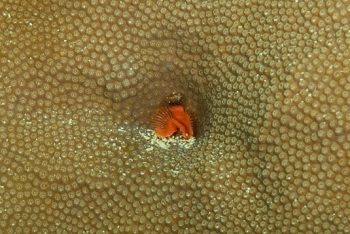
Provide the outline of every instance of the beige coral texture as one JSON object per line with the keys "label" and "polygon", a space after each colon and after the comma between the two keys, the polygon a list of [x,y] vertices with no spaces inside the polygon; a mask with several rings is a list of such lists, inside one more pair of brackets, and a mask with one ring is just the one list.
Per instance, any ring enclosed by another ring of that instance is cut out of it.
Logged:
{"label": "beige coral texture", "polygon": [[[309,233],[350,233],[350,227],[350,21],[350,0],[292,0],[186,0],[101,0],[79,1],[57,0],[1,0],[0,5],[0,233]],[[171,93],[181,93],[184,105],[194,118],[195,140],[189,148],[173,143],[164,148],[155,140],[149,120],[157,108],[162,107]]]}

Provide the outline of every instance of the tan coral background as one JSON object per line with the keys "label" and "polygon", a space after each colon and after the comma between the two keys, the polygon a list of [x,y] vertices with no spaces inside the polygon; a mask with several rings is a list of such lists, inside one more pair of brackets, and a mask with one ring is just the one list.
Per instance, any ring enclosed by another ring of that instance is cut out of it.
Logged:
{"label": "tan coral background", "polygon": [[[84,1],[42,0],[33,1],[1,0],[0,8],[0,233],[350,233],[350,217],[350,110],[350,58],[349,1],[228,0],[210,1],[133,0],[117,1],[98,0]],[[173,91],[183,94],[185,107],[193,114],[196,127],[196,142],[189,150],[176,146],[166,149],[161,148],[147,137],[150,116]]]}

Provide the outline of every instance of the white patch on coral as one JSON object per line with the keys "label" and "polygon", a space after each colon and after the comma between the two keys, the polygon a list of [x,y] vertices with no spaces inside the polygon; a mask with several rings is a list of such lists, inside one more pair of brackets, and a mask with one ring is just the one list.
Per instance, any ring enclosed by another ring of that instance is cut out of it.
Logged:
{"label": "white patch on coral", "polygon": [[[195,137],[191,137],[190,139],[186,139],[181,135],[180,134],[171,136],[172,137],[165,137],[167,138],[157,136],[155,131],[150,129],[146,129],[140,128],[139,131],[140,136],[141,136],[148,141],[153,145],[164,149],[167,149],[175,147],[183,148],[187,149],[191,147],[194,143],[195,141]],[[149,147],[148,146],[147,151],[149,151],[153,150],[153,147]]]}

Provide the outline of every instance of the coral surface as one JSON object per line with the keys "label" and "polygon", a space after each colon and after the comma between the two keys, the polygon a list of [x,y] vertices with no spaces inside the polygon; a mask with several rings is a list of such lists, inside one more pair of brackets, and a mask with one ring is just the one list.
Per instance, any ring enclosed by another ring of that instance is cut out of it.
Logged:
{"label": "coral surface", "polygon": [[[350,49],[350,0],[292,0],[186,0],[101,0],[79,1],[57,0],[1,0],[0,5],[0,233],[350,233],[350,227]],[[182,93],[184,105],[193,117],[196,140],[188,147],[175,144],[164,147],[152,138],[150,116],[174,93]]]}

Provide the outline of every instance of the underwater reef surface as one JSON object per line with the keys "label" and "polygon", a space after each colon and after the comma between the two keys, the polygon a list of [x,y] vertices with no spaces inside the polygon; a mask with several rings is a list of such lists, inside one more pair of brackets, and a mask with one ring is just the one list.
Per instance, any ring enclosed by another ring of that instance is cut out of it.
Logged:
{"label": "underwater reef surface", "polygon": [[[232,0],[207,1],[193,0],[183,1],[99,0],[83,1],[43,0],[31,1],[3,0],[0,5],[0,231],[4,233],[349,233],[350,197],[350,110],[350,58],[349,1],[308,1]],[[167,99],[175,93],[181,95],[183,105],[193,120],[194,138],[187,140],[179,137],[157,138],[149,121],[156,110],[167,104]]]}

